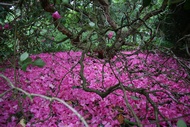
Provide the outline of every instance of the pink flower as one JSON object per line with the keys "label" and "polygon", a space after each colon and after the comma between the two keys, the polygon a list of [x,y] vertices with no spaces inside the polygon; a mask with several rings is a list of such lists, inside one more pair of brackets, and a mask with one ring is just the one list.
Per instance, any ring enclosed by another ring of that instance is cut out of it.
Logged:
{"label": "pink flower", "polygon": [[56,19],[60,19],[61,17],[59,13],[57,12],[59,11],[55,11],[52,15],[53,18]]}
{"label": "pink flower", "polygon": [[108,38],[111,39],[113,37],[114,33],[115,32],[109,32],[108,34]]}
{"label": "pink flower", "polygon": [[9,29],[10,27],[8,23],[7,22],[4,26],[4,29]]}

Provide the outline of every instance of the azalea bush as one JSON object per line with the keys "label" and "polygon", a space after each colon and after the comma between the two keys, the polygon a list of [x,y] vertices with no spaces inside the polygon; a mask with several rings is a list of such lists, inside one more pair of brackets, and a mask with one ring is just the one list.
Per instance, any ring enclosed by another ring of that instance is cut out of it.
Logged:
{"label": "azalea bush", "polygon": [[[155,23],[158,19],[158,15],[165,13],[170,2],[167,0],[158,0],[154,1],[150,0],[131,0],[127,1],[119,0],[99,0],[95,1],[81,0],[77,1],[67,0],[61,1],[39,0],[37,1],[23,1],[13,4],[15,8],[12,12],[12,19],[9,14],[3,22],[1,29],[2,33],[8,37],[3,40],[3,51],[7,51],[7,47],[12,50],[11,58],[1,64],[0,81],[1,86],[0,91],[0,126],[37,126],[50,126],[55,127],[74,126],[88,126],[101,127],[124,126],[145,126],[149,127],[162,126],[186,126],[190,124],[190,93],[190,60],[178,57],[167,47],[159,48],[157,34],[158,27]],[[63,47],[71,51],[48,53],[43,52],[58,51],[60,46],[60,51]],[[29,56],[26,51],[30,53],[36,53],[40,51],[43,53]],[[11,27],[7,27],[6,23],[8,20]]]}
{"label": "azalea bush", "polygon": [[[1,17],[2,21],[2,25],[8,23],[12,28],[6,32],[5,31],[1,32],[8,37],[4,40],[1,46],[6,47],[8,41],[8,48],[1,50],[5,52],[13,49],[13,45],[16,45],[18,52],[23,52],[27,51],[31,53],[35,53],[53,51],[68,50],[73,47],[84,50],[88,50],[99,57],[108,58],[114,56],[114,54],[124,48],[133,49],[139,46],[143,46],[150,41],[152,41],[156,34],[157,26],[154,24],[157,20],[157,15],[161,14],[167,8],[167,1],[152,1],[147,0],[141,1],[132,1],[127,2],[122,0],[117,0],[109,1],[105,0],[95,1],[82,0],[78,1],[60,0],[56,1],[46,0],[37,1],[33,0],[31,2],[23,1],[0,4],[1,7],[6,8],[6,16]],[[114,34],[111,39],[107,36],[110,32]],[[15,40],[19,40],[16,44]]]}

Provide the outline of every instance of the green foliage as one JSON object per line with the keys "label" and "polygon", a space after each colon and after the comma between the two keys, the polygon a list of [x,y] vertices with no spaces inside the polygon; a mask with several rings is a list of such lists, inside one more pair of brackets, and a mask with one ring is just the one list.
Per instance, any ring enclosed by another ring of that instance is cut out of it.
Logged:
{"label": "green foliage", "polygon": [[135,96],[131,96],[131,99],[136,100],[141,100],[139,98]]}
{"label": "green foliage", "polygon": [[[33,1],[24,1],[21,5],[17,6],[9,12],[3,20],[2,23],[8,22],[12,23],[12,30],[3,31],[4,34],[9,36],[4,39],[2,44],[0,48],[2,52],[1,53],[8,57],[13,54],[13,47],[15,46],[17,50],[18,54],[26,52],[34,54],[42,52],[53,52],[70,50],[74,46],[69,42],[71,42],[68,37],[57,30],[57,26],[54,26],[54,22],[50,13],[45,12],[41,7],[40,2]],[[87,40],[84,45],[93,45],[90,47],[97,47],[101,43],[106,43],[107,47],[111,47],[115,41],[108,41],[106,33],[113,30],[110,26],[108,21],[105,17],[104,11],[103,11],[98,2],[94,1],[80,0],[76,1],[62,0],[55,0],[57,1],[50,0],[56,10],[60,13],[62,18],[57,23],[65,26],[64,27],[73,32],[74,35],[76,35],[82,30],[86,31],[80,36],[81,40]],[[128,0],[130,1],[122,0],[109,0],[108,2],[110,5],[110,15],[113,21],[120,26],[126,26],[121,29],[126,32],[136,27],[135,23],[131,24],[133,22],[138,18],[141,19],[149,12],[156,9],[161,6],[163,0]],[[157,29],[155,25],[156,21],[158,20],[158,16],[154,16],[145,22],[145,24],[138,28],[135,33],[124,38],[126,42],[133,44],[132,46],[123,45],[121,49],[125,50],[134,49],[140,45],[144,45],[151,35],[149,33],[154,33]],[[13,39],[18,39],[19,43],[17,45]],[[143,5],[144,9],[139,14],[139,12]]]}
{"label": "green foliage", "polygon": [[20,56],[20,61],[22,62],[26,60],[29,56],[30,55],[26,52],[24,53]]}
{"label": "green foliage", "polygon": [[190,22],[189,24],[190,18],[190,0],[185,1],[179,0],[170,0],[168,4],[169,6],[167,13],[163,14],[159,16],[160,21],[158,21],[159,23],[160,35],[164,38],[162,43],[160,44],[163,46],[170,47],[177,56],[185,57],[189,55],[188,54],[185,47],[186,47],[186,43],[189,43],[187,38],[182,39],[182,38],[190,33]]}
{"label": "green foliage", "polygon": [[125,119],[124,118],[124,123],[127,127],[128,126],[132,127],[137,125],[137,123],[133,122],[129,121],[131,120]]}
{"label": "green foliage", "polygon": [[152,0],[143,0],[143,7],[146,7],[150,5],[151,1]]}
{"label": "green foliage", "polygon": [[182,120],[178,120],[177,125],[177,127],[187,127],[186,123]]}
{"label": "green foliage", "polygon": [[[121,38],[128,43],[121,46],[119,50],[133,50],[138,48],[136,47],[144,47],[149,50],[153,44],[161,47],[173,47],[174,43],[172,43],[181,37],[181,31],[177,32],[181,27],[177,25],[179,20],[177,20],[170,25],[162,25],[158,27],[164,29],[159,31],[157,25],[158,22],[169,22],[173,20],[173,18],[167,15],[162,14],[158,14],[153,17],[147,13],[152,12],[161,6],[163,0],[109,0],[110,8],[109,6],[110,15],[105,16],[105,11],[98,1],[76,0],[73,1],[69,0],[56,0],[56,2],[52,0],[54,8],[59,11],[62,17],[57,23],[63,25],[66,29],[71,31],[75,37],[82,29],[84,32],[78,37],[86,43],[83,43],[84,47],[90,47],[90,50],[96,49],[98,46],[104,50],[108,47],[111,48],[115,42],[115,38]],[[25,1],[17,6],[13,10],[7,9],[4,7],[0,6],[0,24],[11,23],[11,29],[0,31],[0,54],[1,58],[10,58],[13,54],[20,55],[19,60],[19,64],[22,70],[26,71],[28,66],[31,65],[44,68],[45,64],[41,58],[32,59],[29,54],[32,54],[44,52],[53,52],[70,50],[73,46],[71,41],[74,37],[70,38],[57,30],[58,26],[54,25],[54,21],[52,18],[51,14],[45,12],[42,8],[39,2],[33,0],[29,1]],[[117,34],[120,29],[123,33],[120,35],[115,35],[112,39],[108,40],[107,34],[109,31],[113,31]],[[171,6],[183,2],[183,0],[170,0],[167,5]],[[185,127],[187,126],[183,120],[179,120],[177,123],[177,127]],[[182,6],[186,9],[190,9],[190,2],[187,0]],[[111,19],[114,23],[121,27],[116,29],[110,26]],[[137,124],[125,119],[125,124],[133,126]],[[149,44],[145,44],[154,36],[153,43]],[[140,100],[135,96],[131,96],[131,99],[136,100]],[[133,30],[135,30],[128,35],[128,31]],[[150,16],[148,20],[142,18]],[[180,16],[175,16],[180,19],[184,19]],[[138,26],[141,21],[142,26]],[[161,17],[161,21],[157,19]],[[168,10],[165,10],[166,13]]]}
{"label": "green foliage", "polygon": [[34,60],[33,61],[31,57],[28,56],[30,55],[26,52],[24,53],[20,56],[19,62],[19,66],[20,65],[22,70],[25,71],[26,71],[27,67],[30,65],[41,67],[43,67],[45,64],[42,59],[38,58],[37,58]]}
{"label": "green foliage", "polygon": [[40,67],[43,67],[45,64],[42,59],[38,58],[36,58],[32,63],[32,65]]}

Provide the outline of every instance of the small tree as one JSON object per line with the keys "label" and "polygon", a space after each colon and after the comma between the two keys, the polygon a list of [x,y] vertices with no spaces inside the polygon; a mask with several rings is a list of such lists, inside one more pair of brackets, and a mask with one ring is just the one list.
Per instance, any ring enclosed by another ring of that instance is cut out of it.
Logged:
{"label": "small tree", "polygon": [[[70,47],[80,51],[75,60],[69,53],[65,56],[72,62],[73,58],[76,62],[67,73],[65,73],[57,85],[59,86],[54,90],[57,92],[56,96],[59,94],[62,82],[68,79],[64,78],[70,75],[73,77],[81,77],[76,81],[77,85],[72,88],[82,88],[85,92],[95,93],[103,99],[109,97],[109,95],[115,95],[121,97],[125,103],[125,107],[121,107],[113,106],[113,109],[122,110],[122,113],[118,114],[120,124],[127,125],[136,125],[141,127],[145,124],[151,124],[151,122],[159,126],[161,125],[172,126],[174,121],[182,117],[188,116],[189,100],[189,61],[176,57],[174,53],[166,48],[160,49],[156,47],[159,45],[154,45],[157,41],[158,26],[154,24],[158,22],[158,16],[165,13],[170,2],[169,0],[84,0],[36,0],[26,1],[22,0],[15,4],[15,8],[11,13],[13,17],[10,22],[12,26],[10,33],[8,40],[13,38],[18,41],[14,45],[14,53],[20,52],[19,46],[27,48],[23,49],[27,51],[30,47],[36,50],[37,46],[40,50],[43,39],[50,44],[70,43]],[[188,113],[170,118],[171,114],[175,115],[178,113],[169,113],[165,110],[167,106],[178,109],[182,104],[184,109]],[[29,96],[38,96],[42,97],[41,95],[31,94],[16,87],[11,83],[9,83],[11,87]],[[125,120],[123,114],[125,111],[133,122]],[[62,33],[61,39],[57,41],[54,37],[57,33]],[[95,66],[88,68],[89,64],[95,65],[96,62],[99,66]],[[42,96],[49,101],[53,98]],[[67,66],[63,64],[63,68],[67,70]],[[136,100],[139,100],[143,103],[138,104]],[[51,70],[54,70],[54,65],[52,64]],[[2,74],[0,76],[9,81]],[[94,78],[91,73],[96,75]],[[88,60],[92,62],[88,64]],[[179,91],[180,88],[184,90]],[[110,78],[107,78],[108,74]],[[144,113],[143,115],[139,111]],[[99,105],[95,103],[94,105]]]}

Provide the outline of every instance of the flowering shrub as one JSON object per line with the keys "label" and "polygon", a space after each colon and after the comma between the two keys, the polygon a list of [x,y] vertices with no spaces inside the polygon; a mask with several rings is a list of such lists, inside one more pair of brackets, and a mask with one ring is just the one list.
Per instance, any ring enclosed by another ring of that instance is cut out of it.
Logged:
{"label": "flowering shrub", "polygon": [[[83,62],[84,66],[84,75],[89,88],[101,91],[105,91],[110,87],[120,83],[125,87],[128,100],[139,119],[145,127],[156,127],[155,118],[155,111],[157,108],[160,124],[164,127],[168,126],[168,123],[163,120],[167,119],[171,125],[176,125],[178,119],[183,118],[186,123],[190,125],[190,112],[189,108],[190,104],[190,100],[189,96],[190,90],[189,86],[186,81],[187,77],[183,69],[179,67],[175,59],[167,57],[160,53],[146,53],[131,54],[133,52],[124,52],[118,57],[113,58],[110,63],[104,63],[105,61],[92,58],[86,56]],[[87,92],[82,89],[81,84],[85,81],[82,81],[80,76],[81,66],[78,61],[81,59],[81,52],[70,52],[61,52],[49,54],[45,53],[39,54],[39,57],[47,64],[42,68],[34,67],[32,66],[28,67],[26,72],[19,70],[17,72],[18,77],[20,77],[17,86],[31,93],[35,93],[50,96],[55,96],[64,100],[79,112],[86,120],[90,126],[95,127],[99,126],[108,127],[118,127],[127,121],[135,122],[135,119],[125,104],[123,91],[121,89],[117,89],[102,99],[98,94],[91,92]],[[0,127],[11,127],[16,125],[20,121],[21,117],[25,116],[26,122],[26,126],[45,127],[49,126],[54,127],[79,127],[83,125],[75,115],[63,105],[57,102],[50,102],[38,97],[33,98],[32,101],[19,92],[17,96],[13,92],[9,92],[0,98]],[[4,71],[4,75],[8,76],[14,82],[14,69],[9,68]],[[4,80],[0,80],[0,94],[9,89],[6,82]],[[22,108],[25,114],[20,113],[21,109],[18,104],[18,95],[22,96]],[[37,56],[31,56],[34,58]]]}

